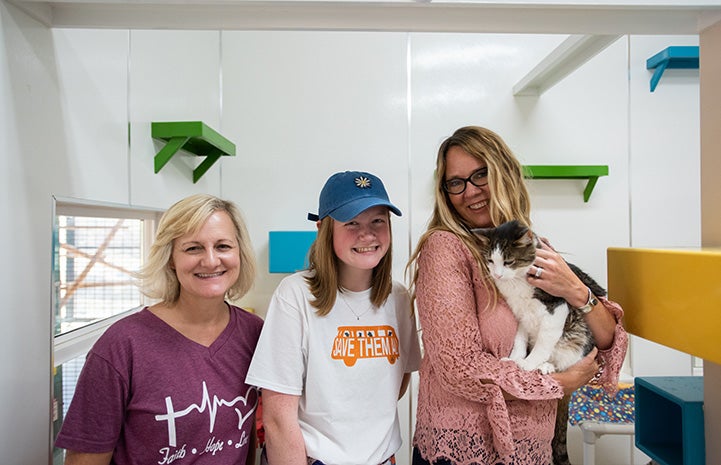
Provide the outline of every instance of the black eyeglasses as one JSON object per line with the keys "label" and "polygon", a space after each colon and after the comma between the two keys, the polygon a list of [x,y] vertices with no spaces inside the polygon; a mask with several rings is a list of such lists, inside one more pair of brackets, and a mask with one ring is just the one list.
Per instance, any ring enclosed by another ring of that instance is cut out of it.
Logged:
{"label": "black eyeglasses", "polygon": [[488,168],[484,167],[475,171],[468,177],[464,179],[462,178],[453,178],[446,181],[441,185],[447,193],[455,195],[463,193],[467,187],[467,183],[470,182],[477,187],[482,187],[488,184],[487,175],[488,177]]}

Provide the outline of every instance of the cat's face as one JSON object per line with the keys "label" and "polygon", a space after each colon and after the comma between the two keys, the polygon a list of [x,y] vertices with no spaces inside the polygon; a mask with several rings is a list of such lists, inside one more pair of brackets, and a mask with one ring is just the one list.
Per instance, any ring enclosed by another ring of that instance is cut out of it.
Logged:
{"label": "cat's face", "polygon": [[490,275],[495,280],[503,280],[520,278],[525,279],[525,275],[535,259],[536,242],[533,233],[526,227],[516,221],[511,221],[494,228],[481,228],[472,230],[480,242],[482,255],[486,260]]}

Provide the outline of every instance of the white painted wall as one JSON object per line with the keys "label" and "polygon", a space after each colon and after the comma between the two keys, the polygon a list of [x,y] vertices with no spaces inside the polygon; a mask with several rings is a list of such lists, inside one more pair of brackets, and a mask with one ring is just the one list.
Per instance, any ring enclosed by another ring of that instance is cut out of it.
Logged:
{"label": "white painted wall", "polygon": [[[630,102],[631,114],[631,188],[630,192],[632,221],[634,225],[630,239],[633,247],[669,248],[686,247],[697,247],[701,246],[700,217],[700,150],[699,91],[697,85],[691,86],[687,83],[698,80],[698,70],[666,70],[654,93],[647,92],[647,83],[640,78],[651,73],[639,64],[643,58],[652,56],[664,47],[657,37],[633,37],[631,51],[632,98]],[[635,376],[692,375],[692,360],[688,355],[635,336],[630,356]],[[674,38],[674,45],[698,45],[698,37]],[[662,158],[658,155],[662,153],[667,155]]]}
{"label": "white painted wall", "polygon": [[46,463],[48,456],[51,359],[50,330],[50,192],[70,190],[71,175],[65,162],[66,143],[63,137],[60,95],[57,90],[57,77],[51,35],[47,29],[19,14],[13,16],[3,3],[0,7],[0,89],[2,97],[0,114],[0,241],[3,245],[0,279],[3,299],[0,330],[0,397],[3,407],[0,416],[0,456],[3,463],[25,465]]}
{"label": "white painted wall", "polygon": [[[5,406],[0,421],[0,462],[15,465],[47,463],[49,441],[50,355],[50,208],[52,195],[163,208],[193,192],[211,192],[238,202],[246,217],[261,269],[257,285],[241,303],[262,313],[280,276],[267,274],[268,230],[312,230],[305,213],[316,210],[318,191],[329,174],[342,169],[365,169],[380,175],[404,216],[394,220],[395,276],[401,280],[405,263],[433,208],[430,188],[438,143],[460,125],[483,124],[499,132],[525,164],[609,164],[611,175],[600,179],[588,204],[582,201],[582,181],[530,181],[536,228],[570,259],[605,282],[606,247],[697,245],[699,233],[698,152],[698,71],[667,71],[655,93],[649,93],[645,59],[669,45],[697,44],[697,37],[625,36],[539,98],[513,98],[512,87],[566,36],[434,33],[93,30],[48,30],[5,3],[0,4],[0,80],[1,104],[0,239],[5,246],[1,285],[5,301],[0,336],[0,396]],[[176,157],[158,174],[153,174],[152,158],[160,146],[150,138],[150,121],[201,119],[237,144],[237,157],[221,159],[196,185],[189,178],[197,160],[189,156]],[[630,364],[636,374],[686,374],[690,357],[635,339]],[[598,464],[643,463],[627,440],[622,444],[600,442]],[[580,464],[580,445],[574,443],[571,459]],[[407,402],[403,402],[403,419],[412,414]]]}

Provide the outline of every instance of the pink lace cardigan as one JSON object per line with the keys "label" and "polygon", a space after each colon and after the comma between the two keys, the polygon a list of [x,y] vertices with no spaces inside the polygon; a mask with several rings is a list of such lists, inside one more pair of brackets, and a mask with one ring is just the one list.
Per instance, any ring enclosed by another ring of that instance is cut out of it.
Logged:
{"label": "pink lace cardigan", "polygon": [[[424,354],[421,366],[416,428],[413,442],[426,460],[446,459],[457,465],[506,463],[516,465],[534,465],[550,463],[550,442],[553,436],[557,401],[563,394],[560,385],[549,376],[521,370],[514,362],[499,360],[510,354],[517,325],[514,315],[500,296],[494,301],[494,294],[486,288],[476,262],[467,247],[451,232],[436,232],[428,238],[419,256],[416,306],[421,323]],[[627,336],[620,322],[623,312],[619,305],[604,299],[600,299],[617,321],[613,347],[598,353],[606,364],[598,382],[612,390],[617,386],[619,371],[626,353]],[[501,390],[508,392],[519,400],[504,400]]]}

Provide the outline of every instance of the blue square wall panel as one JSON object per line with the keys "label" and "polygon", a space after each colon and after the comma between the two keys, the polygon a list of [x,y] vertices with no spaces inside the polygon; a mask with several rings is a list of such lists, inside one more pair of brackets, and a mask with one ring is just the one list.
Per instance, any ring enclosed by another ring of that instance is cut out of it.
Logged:
{"label": "blue square wall panel", "polygon": [[317,231],[269,231],[269,273],[293,273],[300,270],[306,269],[308,265],[307,256],[310,247],[317,235]]}

